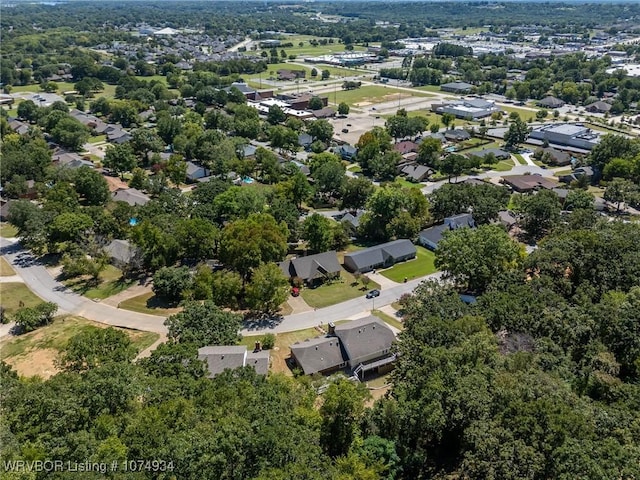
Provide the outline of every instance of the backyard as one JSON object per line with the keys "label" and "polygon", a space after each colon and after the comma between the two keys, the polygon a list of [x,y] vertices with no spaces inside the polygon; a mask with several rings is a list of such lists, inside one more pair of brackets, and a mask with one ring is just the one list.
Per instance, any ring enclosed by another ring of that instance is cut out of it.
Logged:
{"label": "backyard", "polygon": [[[90,321],[82,317],[70,316],[72,317],[58,317],[50,324],[29,333],[15,337],[5,337],[0,343],[0,358],[13,366],[17,373],[24,376],[39,376],[45,379],[58,372],[54,362],[60,352],[66,345],[71,337],[79,333],[105,327],[104,325]],[[117,329],[126,333],[130,338],[137,351],[141,351],[153,344],[160,336],[156,333],[139,331],[127,329]]]}
{"label": "backyard", "polygon": [[416,246],[417,251],[417,255],[415,259],[399,263],[388,269],[378,272],[387,278],[396,282],[403,282],[405,278],[410,280],[437,272],[437,270],[434,264],[435,254],[429,250],[421,246]]}
{"label": "backyard", "polygon": [[308,305],[315,308],[322,308],[355,298],[363,295],[368,290],[381,288],[376,282],[371,281],[365,286],[361,280],[358,282],[352,274],[342,269],[341,274],[341,279],[332,282],[326,283],[316,288],[305,288],[301,289],[301,295]]}
{"label": "backyard", "polygon": [[8,282],[4,283],[0,283],[0,294],[1,304],[4,309],[5,313],[9,316],[22,307],[33,307],[43,302],[40,298],[33,293],[24,283],[18,282]]}

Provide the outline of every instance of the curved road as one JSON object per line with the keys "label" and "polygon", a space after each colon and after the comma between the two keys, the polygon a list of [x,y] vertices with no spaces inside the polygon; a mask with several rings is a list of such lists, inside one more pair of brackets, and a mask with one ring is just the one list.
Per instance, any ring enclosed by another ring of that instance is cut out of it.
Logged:
{"label": "curved road", "polygon": [[[0,238],[0,252],[34,293],[46,301],[56,303],[59,307],[58,313],[78,315],[95,321],[114,326],[166,334],[168,330],[164,324],[165,317],[139,313],[113,307],[99,302],[95,302],[73,292],[52,277],[42,264],[28,251],[22,248],[16,239]],[[274,319],[270,318],[247,323],[241,333],[245,335],[260,335],[266,332],[281,333],[308,328],[328,322],[342,320],[394,302],[402,295],[410,292],[425,278],[439,278],[440,272],[423,278],[414,280],[386,289],[382,289],[379,297],[367,300],[364,296],[321,309]]]}

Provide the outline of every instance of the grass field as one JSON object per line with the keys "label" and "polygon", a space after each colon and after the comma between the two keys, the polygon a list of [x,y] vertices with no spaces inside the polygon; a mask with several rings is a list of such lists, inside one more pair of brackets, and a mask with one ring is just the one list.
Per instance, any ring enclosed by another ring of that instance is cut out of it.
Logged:
{"label": "grass field", "polygon": [[341,275],[341,281],[337,281],[325,284],[313,289],[311,288],[302,288],[301,295],[308,305],[315,308],[322,308],[364,295],[367,290],[376,289],[380,287],[376,282],[370,281],[366,287],[360,282],[356,282],[355,277],[349,272],[342,270]]}
{"label": "grass field", "polygon": [[509,171],[514,167],[514,161],[510,159],[505,160],[500,160],[497,164],[491,165],[486,164],[480,166],[483,168],[500,172],[504,172]]}
{"label": "grass field", "polygon": [[410,280],[437,272],[437,270],[434,264],[435,257],[434,253],[421,246],[416,246],[417,252],[417,256],[415,259],[405,262],[397,264],[390,268],[379,272],[385,277],[396,282],[403,282],[405,277]]}
{"label": "grass field", "polygon": [[406,188],[416,188],[420,189],[423,185],[409,181],[401,177],[397,177],[394,182],[394,183]]}
{"label": "grass field", "polygon": [[16,274],[15,272],[9,263],[2,257],[0,257],[0,276],[12,276]]}
{"label": "grass field", "polygon": [[5,222],[1,222],[3,223],[0,223],[0,236],[6,238],[11,238],[16,237],[18,233],[18,229],[16,227],[11,224]]}
{"label": "grass field", "polygon": [[87,278],[77,278],[66,280],[63,283],[72,290],[91,299],[104,299],[121,292],[131,286],[135,282],[132,280],[122,280],[122,271],[109,264],[100,274],[98,286],[89,282]]}
{"label": "grass field", "polygon": [[526,161],[521,154],[513,154],[517,161],[520,165],[525,165],[527,164]]}
{"label": "grass field", "polygon": [[[107,327],[104,325],[93,322],[81,317],[58,317],[49,325],[40,328],[32,332],[15,337],[7,337],[0,342],[0,358],[13,366],[20,375],[27,376],[33,376],[37,375],[46,378],[54,374],[58,371],[53,361],[58,357],[60,351],[65,348],[70,338],[79,333]],[[127,334],[138,352],[143,350],[153,344],[160,336],[156,333],[139,331],[127,329],[119,329]]]}
{"label": "grass field", "polygon": [[168,304],[161,299],[156,297],[153,292],[149,292],[126,300],[119,304],[119,308],[147,314],[162,316],[168,316],[172,314],[177,313],[183,309],[169,306]]}
{"label": "grass field", "polygon": [[95,144],[102,142],[105,142],[107,139],[106,135],[96,135],[98,136],[93,136],[89,138],[88,143]]}
{"label": "grass field", "polygon": [[40,298],[33,293],[24,283],[18,282],[8,282],[6,283],[0,283],[0,294],[1,304],[4,309],[6,314],[10,317],[15,311],[22,307],[33,307],[43,302]]}
{"label": "grass field", "polygon": [[402,98],[415,97],[423,97],[428,95],[419,92],[411,93],[407,91],[395,89],[396,88],[377,85],[368,85],[352,90],[340,90],[334,94],[329,94],[329,101],[339,103],[344,102],[352,106],[363,107],[386,101],[398,100],[398,94]]}

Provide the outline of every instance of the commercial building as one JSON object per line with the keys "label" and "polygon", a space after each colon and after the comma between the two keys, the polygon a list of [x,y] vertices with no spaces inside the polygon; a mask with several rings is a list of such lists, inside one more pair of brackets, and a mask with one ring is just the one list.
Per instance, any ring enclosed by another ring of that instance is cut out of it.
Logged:
{"label": "commercial building", "polygon": [[548,142],[550,144],[561,145],[573,147],[586,150],[590,150],[598,144],[600,140],[600,134],[581,124],[573,124],[564,123],[560,124],[552,124],[539,127],[531,131],[529,138]]}

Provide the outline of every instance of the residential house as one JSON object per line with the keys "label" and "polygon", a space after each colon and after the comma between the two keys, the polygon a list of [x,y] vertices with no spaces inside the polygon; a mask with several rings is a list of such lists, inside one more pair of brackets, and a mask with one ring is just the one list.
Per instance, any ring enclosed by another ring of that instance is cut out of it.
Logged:
{"label": "residential house", "polygon": [[403,155],[409,153],[414,153],[418,151],[418,146],[416,143],[409,141],[401,141],[393,145],[393,149]]}
{"label": "residential house", "polygon": [[445,140],[452,142],[460,142],[468,140],[471,138],[471,134],[463,129],[454,129],[448,130],[444,133]]}
{"label": "residential house", "polygon": [[588,166],[578,167],[570,174],[560,176],[559,179],[561,182],[569,184],[571,182],[579,180],[581,177],[586,176],[589,181],[591,180],[594,174],[592,167]]}
{"label": "residential house", "polygon": [[11,129],[20,135],[24,135],[28,132],[30,128],[29,124],[16,119],[12,119],[8,122]]}
{"label": "residential house", "polygon": [[603,113],[601,114],[607,113],[611,110],[612,106],[611,104],[601,101],[597,101],[585,106],[585,110],[592,113]]}
{"label": "residential house", "polygon": [[342,270],[335,251],[326,252],[290,259],[280,263],[279,265],[284,274],[291,278],[297,277],[301,279],[306,283],[310,285],[316,285],[321,283],[328,279],[338,278]]}
{"label": "residential house", "polygon": [[471,152],[466,155],[478,157],[483,160],[488,156],[493,155],[499,160],[503,160],[510,159],[510,153],[498,148],[488,148],[477,151]]}
{"label": "residential house", "polygon": [[10,206],[13,201],[8,199],[0,198],[0,221],[7,221],[8,219],[9,210]]}
{"label": "residential house", "polygon": [[128,242],[130,241],[119,239],[113,239],[104,249],[112,264],[121,269],[129,265],[139,254],[139,249]]}
{"label": "residential house", "polygon": [[445,231],[453,230],[466,227],[475,228],[475,221],[470,213],[465,213],[445,218],[443,224],[431,227],[420,232],[418,238],[418,243],[431,250],[435,250],[437,247]]}
{"label": "residential house", "polygon": [[357,154],[357,148],[353,146],[348,144],[344,144],[337,148],[336,153],[344,160],[353,160]]}
{"label": "residential house", "polygon": [[510,211],[506,210],[498,211],[498,221],[508,230],[517,224],[517,219],[514,214]]}
{"label": "residential house", "polygon": [[139,205],[145,205],[151,198],[139,190],[132,188],[123,188],[115,191],[112,195],[114,201],[123,201],[127,203],[132,206]]}
{"label": "residential house", "polygon": [[465,82],[457,81],[454,82],[443,84],[440,87],[441,90],[447,92],[458,94],[466,94],[471,92],[474,87],[470,84]]}
{"label": "residential house", "polygon": [[324,108],[317,110],[313,110],[312,112],[313,116],[317,119],[322,119],[331,118],[336,116],[336,112],[333,108],[329,107],[324,107]]}
{"label": "residential house", "polygon": [[409,180],[415,182],[421,182],[426,180],[433,173],[433,169],[429,167],[423,165],[415,164],[406,164],[401,170],[402,174],[403,172]]}
{"label": "residential house", "polygon": [[228,369],[234,369],[246,366],[251,366],[259,375],[267,375],[269,366],[269,352],[266,350],[260,350],[257,348],[252,352],[248,352],[246,346],[207,346],[198,349],[198,359],[206,362],[208,369],[208,376],[212,378]]}
{"label": "residential house", "polygon": [[535,152],[535,156],[545,163],[547,163],[556,166],[565,166],[571,164],[571,155],[565,152],[560,151],[551,147],[547,147],[545,148],[540,148]]}
{"label": "residential house", "polygon": [[537,102],[538,106],[549,109],[556,109],[561,107],[565,105],[564,101],[553,96],[548,96]]}
{"label": "residential house", "polygon": [[359,227],[361,217],[365,212],[362,210],[358,210],[355,215],[350,212],[346,213],[340,219],[340,221],[345,223],[355,230]]}
{"label": "residential house", "polygon": [[537,174],[532,175],[520,175],[504,176],[502,177],[503,183],[507,185],[517,192],[522,193],[529,193],[541,189],[554,189],[558,184],[554,181]]}
{"label": "residential house", "polygon": [[385,323],[375,316],[371,316],[350,322],[336,326],[330,323],[328,336],[302,341],[291,346],[292,357],[296,364],[308,375],[319,373],[326,374],[347,367],[355,374],[362,378],[368,372],[374,371],[381,373],[389,370],[396,359],[396,355],[392,353],[392,346],[396,336]]}
{"label": "residential house", "polygon": [[210,171],[204,167],[196,164],[190,161],[186,163],[187,167],[186,172],[186,177],[188,181],[193,182],[206,177],[210,176]]}
{"label": "residential house", "polygon": [[344,264],[346,268],[353,272],[359,272],[364,273],[379,268],[385,268],[390,267],[399,262],[415,258],[417,252],[415,247],[411,241],[407,239],[399,239],[355,252],[345,254],[344,259]]}
{"label": "residential house", "polygon": [[298,137],[298,142],[299,146],[302,146],[305,150],[310,148],[310,147],[313,142],[313,137],[310,135],[306,133],[300,133]]}

